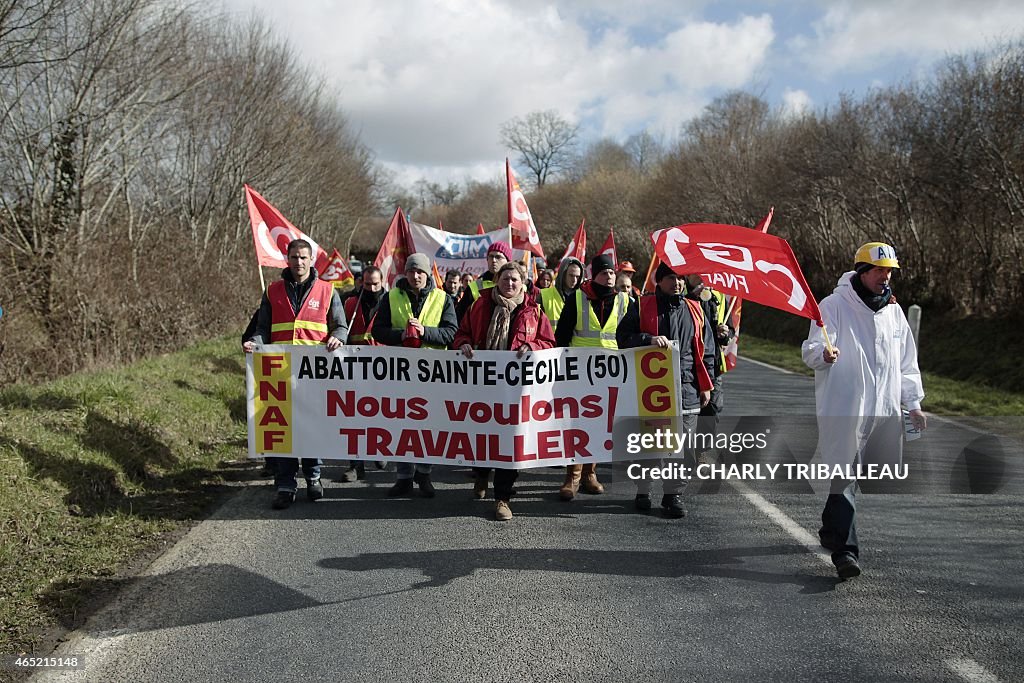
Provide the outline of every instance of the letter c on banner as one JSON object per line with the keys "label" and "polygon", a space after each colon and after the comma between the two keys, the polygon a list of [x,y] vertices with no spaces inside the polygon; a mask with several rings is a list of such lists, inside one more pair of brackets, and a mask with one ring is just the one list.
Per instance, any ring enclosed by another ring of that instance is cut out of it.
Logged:
{"label": "letter c on banner", "polygon": [[670,363],[665,352],[661,351],[653,351],[643,354],[640,361],[641,369],[644,376],[649,379],[659,379],[663,377],[667,374]]}

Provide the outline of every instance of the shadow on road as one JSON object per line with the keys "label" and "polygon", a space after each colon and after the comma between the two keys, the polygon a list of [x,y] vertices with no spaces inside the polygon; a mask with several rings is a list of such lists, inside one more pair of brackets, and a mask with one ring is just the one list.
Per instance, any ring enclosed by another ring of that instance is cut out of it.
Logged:
{"label": "shadow on road", "polygon": [[414,589],[444,586],[479,569],[530,572],[540,571],[625,576],[640,578],[684,578],[690,576],[708,576],[770,584],[792,584],[800,586],[802,593],[819,593],[833,590],[838,582],[836,578],[803,574],[785,574],[758,569],[759,561],[755,558],[805,554],[806,549],[798,545],[776,545],[770,546],[670,552],[635,551],[606,551],[591,549],[497,549],[487,548],[395,553],[370,553],[349,557],[328,558],[318,563],[326,568],[350,571],[374,571],[396,569],[418,569],[429,578],[410,587]]}
{"label": "shadow on road", "polygon": [[[103,591],[124,591],[127,598],[96,615],[88,626],[92,637],[105,637],[230,620],[380,598],[384,596],[442,587],[482,569],[510,572],[561,572],[585,580],[587,574],[626,576],[640,579],[703,576],[778,585],[793,584],[805,595],[833,591],[838,582],[836,578],[797,573],[780,573],[759,569],[759,558],[804,554],[806,550],[796,545],[771,546],[676,552],[610,551],[550,549],[493,549],[487,548],[394,553],[371,553],[350,557],[327,558],[318,563],[322,568],[360,572],[412,569],[421,571],[427,578],[398,590],[360,595],[325,603],[262,575],[232,565],[213,564],[176,570],[170,573],[125,580],[101,580]],[[160,609],[148,609],[132,596],[162,605]],[[347,579],[338,575],[339,584]]]}

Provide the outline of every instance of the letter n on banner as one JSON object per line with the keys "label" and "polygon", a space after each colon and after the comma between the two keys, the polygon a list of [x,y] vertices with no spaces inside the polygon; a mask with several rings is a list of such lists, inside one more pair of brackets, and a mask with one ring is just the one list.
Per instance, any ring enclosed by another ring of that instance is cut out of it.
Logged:
{"label": "letter n on banner", "polygon": [[255,451],[261,454],[271,455],[292,453],[292,418],[290,352],[254,354],[254,381],[255,385],[254,408],[255,432]]}
{"label": "letter n on banner", "polygon": [[[638,413],[642,424],[647,427],[659,427],[671,425],[671,420],[677,415],[678,399],[675,389],[678,372],[671,349],[647,348],[635,351],[636,382]],[[648,418],[664,418],[664,420],[652,420]]]}

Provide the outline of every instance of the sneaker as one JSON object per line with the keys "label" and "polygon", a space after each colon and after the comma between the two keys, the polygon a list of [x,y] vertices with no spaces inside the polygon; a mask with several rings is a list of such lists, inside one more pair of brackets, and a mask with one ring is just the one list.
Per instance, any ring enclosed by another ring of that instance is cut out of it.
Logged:
{"label": "sneaker", "polygon": [[859,576],[861,572],[857,558],[849,553],[842,553],[833,559],[839,577],[845,580]]}
{"label": "sneaker", "polygon": [[272,509],[281,510],[288,508],[294,501],[295,497],[295,493],[290,491],[278,491],[272,503]]}
{"label": "sneaker", "polygon": [[508,502],[500,500],[496,502],[495,511],[495,517],[496,521],[507,521],[512,519],[513,515]]}
{"label": "sneaker", "polygon": [[413,491],[413,479],[398,479],[392,487],[388,491],[387,495],[390,497],[407,497],[411,495]]}
{"label": "sneaker", "polygon": [[307,480],[307,487],[306,489],[308,501],[314,502],[323,498],[324,494],[323,486],[318,478],[317,480]]}
{"label": "sneaker", "polygon": [[357,470],[353,467],[345,470],[335,481],[342,483],[350,483],[356,481],[357,477]]}
{"label": "sneaker", "polygon": [[435,495],[435,489],[430,479],[430,475],[427,473],[416,473],[413,478],[413,480],[419,487],[422,495],[427,498],[433,498]]}
{"label": "sneaker", "polygon": [[663,510],[663,514],[667,517],[672,518],[682,518],[686,516],[687,512],[681,501],[681,497],[676,494],[671,495],[663,495],[661,502],[661,506]]}
{"label": "sneaker", "polygon": [[652,509],[652,503],[648,494],[637,494],[634,500],[634,506],[637,511],[648,512]]}

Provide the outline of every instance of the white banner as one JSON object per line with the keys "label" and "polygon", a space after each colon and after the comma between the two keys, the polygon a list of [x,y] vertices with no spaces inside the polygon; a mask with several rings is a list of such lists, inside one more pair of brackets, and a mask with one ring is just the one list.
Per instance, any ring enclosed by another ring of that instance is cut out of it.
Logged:
{"label": "white banner", "polygon": [[513,352],[478,351],[468,360],[460,352],[390,347],[345,346],[331,354],[319,346],[271,345],[247,356],[247,405],[249,457],[299,457],[333,459],[380,459],[428,464],[522,468],[612,461],[614,417],[662,418],[676,416],[680,394],[679,354],[676,347],[617,350],[552,349],[530,353],[518,360]]}
{"label": "white banner", "polygon": [[[410,228],[416,251],[424,253],[434,261],[442,278],[448,270],[457,270],[462,273],[468,272],[478,277],[487,271],[486,253],[491,244],[498,242],[509,244],[510,232],[505,228],[481,234],[468,235],[448,232],[410,221]],[[524,254],[523,250],[513,250],[513,259],[521,260]]]}

